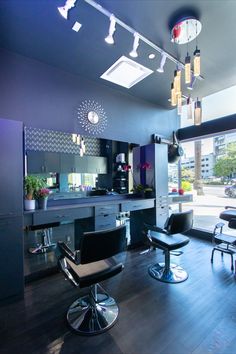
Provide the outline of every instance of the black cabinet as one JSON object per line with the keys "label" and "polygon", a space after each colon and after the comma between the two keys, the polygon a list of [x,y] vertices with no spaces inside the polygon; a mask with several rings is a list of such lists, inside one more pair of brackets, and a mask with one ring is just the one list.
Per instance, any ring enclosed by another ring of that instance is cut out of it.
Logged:
{"label": "black cabinet", "polygon": [[23,296],[23,284],[24,280],[23,269],[23,123],[15,121],[0,119],[0,171],[0,182],[1,186],[0,191],[0,249],[1,253],[0,258],[0,300],[12,296]]}
{"label": "black cabinet", "polygon": [[22,215],[17,217],[5,218],[0,218],[0,247],[1,251],[0,262],[0,285],[0,300],[3,299],[14,296],[23,296],[24,288],[24,281],[23,258],[23,219]]}
{"label": "black cabinet", "polygon": [[52,152],[32,151],[28,151],[27,154],[27,172],[28,174],[41,173],[58,172],[60,169],[60,155],[61,154]]}
{"label": "black cabinet", "polygon": [[13,216],[22,212],[23,208],[23,126],[21,122],[0,119],[0,185],[1,183],[0,192],[0,216]]}
{"label": "black cabinet", "polygon": [[107,172],[107,159],[106,157],[92,156],[86,156],[87,162],[87,173],[104,174],[108,173]]}
{"label": "black cabinet", "polygon": [[58,171],[58,172],[63,173],[86,173],[87,171],[87,165],[88,163],[86,157],[80,157],[79,155],[67,153],[60,153],[60,167]]}

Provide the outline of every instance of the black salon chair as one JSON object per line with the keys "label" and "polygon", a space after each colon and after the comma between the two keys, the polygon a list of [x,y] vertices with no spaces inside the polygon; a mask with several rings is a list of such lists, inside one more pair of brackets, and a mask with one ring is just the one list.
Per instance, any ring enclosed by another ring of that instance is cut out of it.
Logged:
{"label": "black salon chair", "polygon": [[126,246],[126,228],[124,225],[113,229],[101,231],[89,232],[84,233],[82,237],[80,250],[73,252],[64,242],[58,242],[58,249],[59,257],[58,264],[60,269],[73,286],[81,288],[90,287],[90,291],[88,295],[79,298],[70,306],[67,315],[67,320],[69,324],[74,330],[80,334],[91,335],[102,333],[114,325],[118,315],[118,307],[114,299],[105,292],[98,283],[109,278],[114,276],[123,270],[123,264],[111,257],[125,250]]}
{"label": "black salon chair", "polygon": [[[224,253],[229,254],[231,257],[231,268],[232,272],[234,270],[233,257],[236,252],[236,237],[224,233],[223,230],[224,222],[220,222],[215,225],[215,227],[213,233],[212,241],[214,245],[211,256],[211,261],[213,264],[213,260],[215,251],[217,251],[221,252],[221,256],[223,257]],[[221,212],[219,217],[224,220],[228,221],[228,227],[232,229],[236,229],[236,208],[231,206],[225,206],[226,211]]]}
{"label": "black salon chair", "polygon": [[163,250],[165,255],[165,263],[158,263],[149,267],[149,274],[154,278],[162,282],[171,283],[177,283],[185,281],[189,277],[186,271],[178,265],[170,263],[170,257],[171,251],[181,248],[189,243],[189,238],[181,234],[192,228],[193,220],[193,212],[191,209],[190,211],[178,213],[173,213],[167,220],[163,229],[156,226],[145,225],[146,231],[146,235],[148,239],[150,246]]}

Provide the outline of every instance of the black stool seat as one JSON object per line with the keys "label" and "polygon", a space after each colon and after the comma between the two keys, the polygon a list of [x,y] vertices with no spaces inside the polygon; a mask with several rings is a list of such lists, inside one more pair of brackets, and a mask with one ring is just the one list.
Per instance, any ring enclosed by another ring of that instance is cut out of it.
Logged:
{"label": "black stool seat", "polygon": [[164,250],[167,249],[170,251],[173,250],[183,247],[189,243],[189,239],[188,237],[181,234],[177,234],[171,235],[159,233],[154,231],[150,231],[150,236],[155,245]]}

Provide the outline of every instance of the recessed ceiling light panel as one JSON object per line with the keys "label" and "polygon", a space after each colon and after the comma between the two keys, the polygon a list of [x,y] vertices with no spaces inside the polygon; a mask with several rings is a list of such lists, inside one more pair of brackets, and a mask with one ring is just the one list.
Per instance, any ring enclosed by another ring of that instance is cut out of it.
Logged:
{"label": "recessed ceiling light panel", "polygon": [[124,56],[123,56],[117,60],[105,73],[101,75],[101,78],[114,83],[118,85],[122,86],[126,88],[130,88],[139,82],[152,73],[153,73],[153,71],[138,63]]}

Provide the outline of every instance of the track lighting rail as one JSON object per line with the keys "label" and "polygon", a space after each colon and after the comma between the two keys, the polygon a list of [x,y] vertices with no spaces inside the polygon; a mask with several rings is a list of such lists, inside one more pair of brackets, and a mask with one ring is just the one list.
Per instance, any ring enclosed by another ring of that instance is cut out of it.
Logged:
{"label": "track lighting rail", "polygon": [[[101,13],[108,17],[109,19],[112,15],[113,16],[117,24],[118,24],[132,34],[138,33],[139,38],[145,43],[158,52],[162,55],[164,55],[175,64],[179,69],[183,69],[185,68],[185,64],[177,59],[172,55],[167,52],[157,45],[148,39],[131,27],[111,13],[95,1],[93,0],[84,0],[86,3],[90,5]],[[196,79],[203,80],[204,80],[204,76],[200,75]],[[192,73],[194,72],[191,69]]]}

